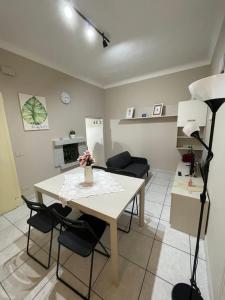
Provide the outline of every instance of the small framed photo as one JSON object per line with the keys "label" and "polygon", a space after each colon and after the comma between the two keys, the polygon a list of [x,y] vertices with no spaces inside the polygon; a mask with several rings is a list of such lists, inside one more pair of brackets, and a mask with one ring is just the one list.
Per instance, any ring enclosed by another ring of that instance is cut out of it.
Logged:
{"label": "small framed photo", "polygon": [[129,119],[134,117],[134,107],[129,107],[128,109],[127,107],[126,118],[128,118]]}
{"label": "small framed photo", "polygon": [[142,113],[141,116],[142,118],[146,118],[147,117],[147,113]]}
{"label": "small framed photo", "polygon": [[219,64],[219,72],[220,74],[225,73],[225,53],[221,58]]}
{"label": "small framed photo", "polygon": [[154,104],[153,109],[153,114],[152,112],[153,117],[156,116],[154,117],[161,116],[162,115],[163,109],[163,104],[161,103],[159,104]]}

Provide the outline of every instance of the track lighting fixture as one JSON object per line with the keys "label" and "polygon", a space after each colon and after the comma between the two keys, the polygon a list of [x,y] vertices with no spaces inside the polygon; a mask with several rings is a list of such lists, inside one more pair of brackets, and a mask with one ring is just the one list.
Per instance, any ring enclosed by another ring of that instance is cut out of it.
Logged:
{"label": "track lighting fixture", "polygon": [[103,48],[106,48],[108,45],[107,39],[105,37],[103,33]]}
{"label": "track lighting fixture", "polygon": [[92,28],[101,36],[103,40],[102,45],[103,43],[103,48],[106,48],[110,42],[110,40],[106,37],[104,32],[100,31],[94,24],[93,22],[92,24],[92,21],[82,14],[78,9],[74,7],[74,9],[79,16],[86,22],[87,22],[90,27],[91,25],[91,29]]}

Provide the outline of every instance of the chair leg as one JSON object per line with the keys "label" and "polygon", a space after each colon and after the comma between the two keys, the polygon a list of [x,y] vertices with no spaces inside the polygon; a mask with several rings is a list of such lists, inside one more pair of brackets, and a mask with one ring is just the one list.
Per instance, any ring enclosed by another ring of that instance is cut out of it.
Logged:
{"label": "chair leg", "polygon": [[48,269],[50,267],[51,257],[52,246],[53,234],[53,229],[52,227],[50,241],[49,250],[48,265]]}
{"label": "chair leg", "polygon": [[87,299],[88,297],[88,300],[90,299],[91,287],[92,280],[93,266],[94,254],[94,250],[92,251],[91,260],[90,275],[89,280],[89,284],[88,295]]}
{"label": "chair leg", "polygon": [[[136,203],[136,212],[133,211],[133,215],[138,216],[138,209],[137,196],[135,196],[133,201],[137,202]],[[129,214],[132,214],[132,211],[126,210],[123,211]]]}
{"label": "chair leg", "polygon": [[120,228],[117,229],[121,231],[123,232],[128,233],[129,233],[131,228],[131,225],[134,213],[133,214],[134,208],[135,199],[133,202],[131,215],[129,223],[129,226],[127,230]]}
{"label": "chair leg", "polygon": [[27,252],[28,256],[29,256],[33,259],[43,267],[46,269],[49,269],[50,265],[51,257],[52,241],[53,237],[53,228],[51,231],[50,245],[49,250],[48,262],[47,266],[40,261],[29,252],[29,246],[30,236],[30,232],[31,226],[29,225],[28,233],[27,246]]}
{"label": "chair leg", "polygon": [[136,215],[135,213],[133,214],[138,216],[139,215],[138,204],[137,195],[135,200],[136,204]]}
{"label": "chair leg", "polygon": [[58,280],[64,284],[69,288],[83,299],[85,300],[89,300],[90,298],[91,285],[92,277],[93,265],[94,251],[92,251],[91,264],[90,274],[89,283],[88,295],[87,297],[82,294],[76,289],[69,284],[59,276],[59,270],[60,262],[59,264],[60,258],[60,243],[58,243],[58,250],[57,261],[56,276]]}
{"label": "chair leg", "polygon": [[110,257],[110,255],[106,248],[105,247],[101,242],[100,240],[99,243],[101,247],[104,251],[104,252],[101,251],[97,249],[95,249],[93,250],[107,257]]}

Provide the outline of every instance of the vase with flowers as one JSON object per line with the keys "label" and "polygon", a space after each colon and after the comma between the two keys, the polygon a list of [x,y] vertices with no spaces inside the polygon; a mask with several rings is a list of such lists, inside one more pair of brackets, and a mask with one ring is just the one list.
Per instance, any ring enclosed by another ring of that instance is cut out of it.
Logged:
{"label": "vase with flowers", "polygon": [[86,150],[83,155],[78,158],[78,160],[80,164],[80,166],[84,168],[84,182],[88,184],[94,183],[93,182],[93,173],[92,166],[94,163],[94,159],[90,151],[88,150]]}

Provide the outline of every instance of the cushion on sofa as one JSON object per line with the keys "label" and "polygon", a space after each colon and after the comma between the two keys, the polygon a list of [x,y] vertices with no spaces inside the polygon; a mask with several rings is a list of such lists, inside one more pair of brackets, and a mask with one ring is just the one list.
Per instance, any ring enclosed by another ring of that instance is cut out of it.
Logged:
{"label": "cushion on sofa", "polygon": [[122,170],[127,171],[133,173],[136,177],[141,178],[147,173],[149,169],[149,165],[144,164],[132,163],[130,164]]}
{"label": "cushion on sofa", "polygon": [[125,151],[112,157],[108,159],[106,163],[107,167],[117,169],[123,169],[131,163],[131,157],[128,151]]}

